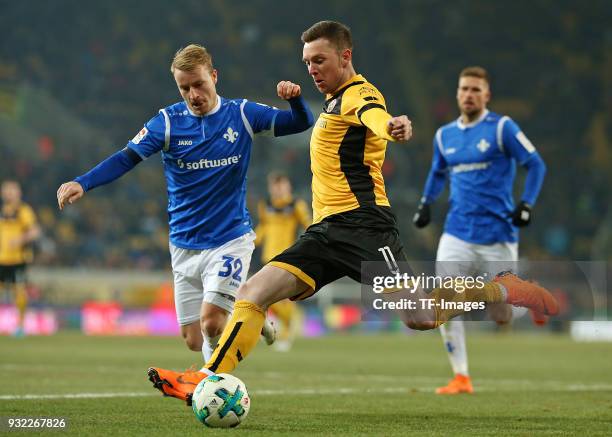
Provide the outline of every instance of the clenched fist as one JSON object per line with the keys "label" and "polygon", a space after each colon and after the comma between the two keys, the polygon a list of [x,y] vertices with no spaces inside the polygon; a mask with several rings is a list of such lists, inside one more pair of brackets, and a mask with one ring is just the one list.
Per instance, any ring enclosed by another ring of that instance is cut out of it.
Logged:
{"label": "clenched fist", "polygon": [[300,86],[289,81],[280,81],[277,86],[277,93],[280,98],[286,100],[300,96],[301,92]]}
{"label": "clenched fist", "polygon": [[406,115],[400,115],[402,116],[393,117],[388,121],[387,126],[387,133],[396,141],[405,141],[409,140],[412,136],[412,126],[411,122]]}

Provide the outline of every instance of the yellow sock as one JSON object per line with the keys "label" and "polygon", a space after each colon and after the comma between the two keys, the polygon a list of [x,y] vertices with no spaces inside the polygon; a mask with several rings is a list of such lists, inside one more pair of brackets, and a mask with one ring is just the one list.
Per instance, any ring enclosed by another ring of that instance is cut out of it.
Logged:
{"label": "yellow sock", "polygon": [[449,320],[466,312],[467,303],[500,303],[505,301],[504,293],[500,285],[494,282],[489,282],[482,285],[478,285],[471,287],[463,285],[461,287],[462,292],[455,291],[460,287],[448,287],[436,288],[430,293],[428,297],[435,300],[438,305],[434,306],[435,312],[435,326],[438,327]]}
{"label": "yellow sock", "polygon": [[27,292],[25,286],[21,284],[17,284],[15,287],[15,304],[17,308],[19,317],[19,326],[23,327],[24,323],[28,300],[27,296]]}
{"label": "yellow sock", "polygon": [[238,300],[235,304],[233,312],[210,359],[204,366],[214,373],[228,373],[235,369],[237,365],[254,347],[259,339],[265,319],[264,311],[260,307],[253,303],[243,300]]}
{"label": "yellow sock", "polygon": [[287,340],[291,335],[291,324],[296,312],[296,308],[297,304],[289,299],[285,299],[270,306],[271,312],[278,318],[282,325],[282,329],[280,331],[278,336],[279,340]]}

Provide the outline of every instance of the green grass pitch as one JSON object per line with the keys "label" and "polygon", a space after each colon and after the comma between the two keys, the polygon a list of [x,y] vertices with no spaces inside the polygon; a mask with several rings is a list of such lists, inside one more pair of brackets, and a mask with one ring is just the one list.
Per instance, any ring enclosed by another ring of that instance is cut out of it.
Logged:
{"label": "green grass pitch", "polygon": [[[253,405],[245,422],[235,430],[211,430],[199,425],[189,408],[174,398],[164,398],[152,388],[146,377],[146,370],[149,365],[178,369],[200,364],[199,355],[188,351],[179,338],[129,337],[85,337],[77,334],[63,333],[52,337],[0,338],[0,416],[4,418],[25,416],[66,417],[69,424],[67,430],[51,434],[164,436],[219,435],[398,435],[572,435],[591,436],[612,434],[612,345],[603,343],[575,343],[567,337],[547,334],[492,334],[476,333],[468,336],[469,357],[476,393],[470,396],[439,397],[432,391],[448,379],[450,370],[439,336],[435,333],[361,335],[351,334],[299,340],[289,353],[277,353],[261,343],[235,373],[247,383]],[[30,431],[11,434],[49,435],[49,430]]]}

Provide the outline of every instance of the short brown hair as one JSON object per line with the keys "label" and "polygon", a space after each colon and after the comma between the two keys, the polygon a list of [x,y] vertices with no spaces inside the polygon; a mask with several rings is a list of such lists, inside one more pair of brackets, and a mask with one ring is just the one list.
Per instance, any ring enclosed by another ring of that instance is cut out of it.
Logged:
{"label": "short brown hair", "polygon": [[170,69],[173,74],[176,69],[183,71],[187,71],[190,72],[195,70],[197,66],[204,65],[209,71],[213,71],[212,57],[205,47],[197,44],[191,44],[183,48],[180,48],[175,54]]}
{"label": "short brown hair", "polygon": [[341,23],[333,21],[320,21],[302,33],[301,39],[303,43],[308,43],[320,38],[325,38],[339,50],[347,49],[353,49],[352,37],[351,32],[349,27]]}
{"label": "short brown hair", "polygon": [[487,70],[482,67],[478,66],[470,66],[463,69],[460,73],[459,78],[464,77],[475,77],[483,79],[490,85],[490,78]]}

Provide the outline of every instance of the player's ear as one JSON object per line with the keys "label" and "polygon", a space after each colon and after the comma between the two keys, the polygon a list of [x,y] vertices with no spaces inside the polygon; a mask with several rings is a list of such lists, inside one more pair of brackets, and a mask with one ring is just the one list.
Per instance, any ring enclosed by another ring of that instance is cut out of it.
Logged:
{"label": "player's ear", "polygon": [[217,83],[218,77],[218,73],[216,69],[213,69],[211,72],[211,77],[215,86]]}
{"label": "player's ear", "polygon": [[341,56],[342,62],[342,66],[345,67],[351,62],[352,56],[352,50],[347,48],[342,51]]}

